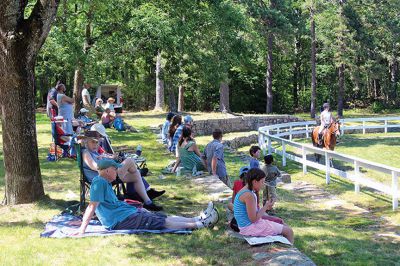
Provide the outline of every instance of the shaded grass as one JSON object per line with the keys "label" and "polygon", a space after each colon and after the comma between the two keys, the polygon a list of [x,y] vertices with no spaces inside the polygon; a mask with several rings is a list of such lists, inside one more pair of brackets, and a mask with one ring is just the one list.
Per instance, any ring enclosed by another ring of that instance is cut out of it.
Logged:
{"label": "shaded grass", "polygon": [[[39,155],[44,185],[47,196],[42,200],[34,204],[0,207],[0,264],[11,265],[31,264],[36,265],[101,265],[116,264],[153,265],[229,265],[252,264],[251,251],[247,244],[227,236],[225,232],[225,223],[223,218],[213,230],[199,230],[188,236],[175,235],[141,235],[102,237],[79,239],[40,239],[39,235],[46,221],[77,199],[72,197],[67,199],[67,194],[79,192],[78,178],[79,174],[75,160],[62,160],[58,162],[47,162],[46,157],[50,140],[50,127],[44,116],[38,115],[38,131]],[[277,212],[294,229],[296,237],[296,247],[314,260],[317,265],[396,265],[400,256],[398,245],[375,238],[373,226],[378,222],[369,216],[353,216],[341,210],[327,210],[324,206],[316,204],[294,192],[277,188],[280,200],[277,204]],[[141,144],[153,175],[147,178],[154,188],[167,190],[166,194],[157,201],[164,206],[167,213],[186,215],[194,215],[204,207],[209,198],[202,189],[190,183],[184,178],[168,175],[166,179],[158,179],[161,169],[174,157],[165,152],[163,147],[155,141],[155,137],[147,127],[153,123],[158,124],[163,122],[165,114],[154,114],[150,112],[135,114],[127,119],[127,122],[140,129],[141,133],[124,133],[108,130],[114,146],[127,145],[133,148]],[[300,165],[290,162],[287,167],[281,169],[291,174],[293,181],[305,181],[315,184],[333,194],[362,206],[367,206],[375,215],[384,215],[395,219],[387,198],[365,190],[359,196],[354,196],[352,185],[345,180],[333,177],[331,185],[325,185],[324,174],[310,169],[309,174],[303,176]],[[225,158],[229,175],[236,178],[239,169],[244,163],[233,154],[226,153]],[[204,136],[196,138],[201,150],[212,137]],[[0,166],[0,192],[4,192],[4,169]],[[223,205],[217,204],[222,219],[224,215]],[[276,155],[276,164],[281,166],[281,159]],[[239,149],[247,154],[249,147]],[[271,246],[264,246],[263,250],[268,250]],[[207,116],[199,113],[199,117]]]}

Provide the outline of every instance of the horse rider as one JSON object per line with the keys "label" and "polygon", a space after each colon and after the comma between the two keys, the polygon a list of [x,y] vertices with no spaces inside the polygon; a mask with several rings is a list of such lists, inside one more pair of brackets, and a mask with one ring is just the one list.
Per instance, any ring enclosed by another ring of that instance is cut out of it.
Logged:
{"label": "horse rider", "polygon": [[323,136],[325,133],[325,129],[327,129],[330,125],[330,124],[334,122],[334,119],[331,112],[330,111],[330,107],[329,103],[324,103],[323,106],[323,111],[322,111],[320,116],[321,124],[319,128],[318,135],[319,146],[320,145],[322,145],[323,137]]}

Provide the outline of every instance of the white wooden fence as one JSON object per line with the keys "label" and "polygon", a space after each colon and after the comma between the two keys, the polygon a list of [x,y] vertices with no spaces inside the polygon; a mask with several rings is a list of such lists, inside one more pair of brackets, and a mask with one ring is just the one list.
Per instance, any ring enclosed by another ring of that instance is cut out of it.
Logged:
{"label": "white wooden fence", "polygon": [[[286,160],[289,159],[301,163],[303,167],[303,173],[306,174],[308,166],[325,171],[326,184],[330,184],[330,175],[333,174],[352,181],[354,184],[356,194],[360,192],[360,186],[368,187],[384,193],[392,197],[392,202],[393,210],[398,209],[399,189],[398,178],[400,175],[400,169],[362,159],[328,150],[316,148],[309,144],[301,144],[291,140],[296,137],[304,137],[309,138],[312,134],[312,130],[316,125],[316,121],[307,121],[305,122],[298,122],[272,125],[259,128],[259,145],[264,150],[264,156],[268,150],[269,155],[274,152],[282,156],[282,165],[286,167]],[[400,128],[400,117],[378,117],[374,118],[367,118],[345,119],[341,119],[341,134],[345,134],[348,131],[360,130],[365,134],[370,129],[382,129],[382,132],[387,133],[389,128]],[[360,173],[360,167],[391,175],[391,186],[363,177]],[[331,166],[331,159],[352,164],[355,172],[348,172],[335,168]],[[319,154],[325,157],[325,164],[321,164],[307,159],[307,153]],[[286,152],[287,145],[301,150],[301,157]],[[273,148],[272,140],[280,144],[280,149]]]}

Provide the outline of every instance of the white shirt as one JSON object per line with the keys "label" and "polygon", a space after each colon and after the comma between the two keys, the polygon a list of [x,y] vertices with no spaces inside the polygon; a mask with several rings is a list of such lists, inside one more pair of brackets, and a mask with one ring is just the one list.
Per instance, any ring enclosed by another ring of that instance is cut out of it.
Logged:
{"label": "white shirt", "polygon": [[[82,100],[84,104],[91,104],[91,99],[90,94],[88,90],[89,89],[84,88],[82,91]],[[88,100],[88,101],[87,103],[84,99],[86,98],[83,96],[87,96]]]}
{"label": "white shirt", "polygon": [[332,116],[331,112],[330,112],[326,110],[324,110],[321,114],[321,125],[323,126],[328,125],[330,124],[332,120]]}

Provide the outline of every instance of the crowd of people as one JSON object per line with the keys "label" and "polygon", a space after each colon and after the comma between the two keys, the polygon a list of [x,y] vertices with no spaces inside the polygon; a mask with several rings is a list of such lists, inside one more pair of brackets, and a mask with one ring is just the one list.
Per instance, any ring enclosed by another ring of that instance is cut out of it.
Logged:
{"label": "crowd of people", "polygon": [[[82,153],[84,174],[90,185],[90,202],[84,214],[82,223],[79,230],[74,234],[83,234],[90,220],[95,213],[103,225],[107,228],[116,230],[131,229],[148,229],[152,230],[167,229],[198,229],[213,226],[218,220],[218,213],[211,201],[206,208],[199,216],[189,218],[177,216],[168,216],[158,212],[164,209],[152,201],[166,192],[153,189],[140,172],[134,159],[130,158],[119,159],[117,154],[113,153],[105,128],[111,128],[116,118],[113,106],[113,99],[108,99],[107,104],[103,106],[103,99],[95,99],[95,106],[92,107],[87,85],[82,92],[82,107],[78,116],[74,118],[72,109],[73,99],[65,95],[65,85],[58,83],[55,88],[49,91],[48,98],[48,113],[51,118],[63,116],[63,128],[66,133],[74,133],[74,120],[79,121],[78,126],[90,132],[97,132],[97,135],[90,134],[83,139],[84,149]],[[189,115],[183,117],[178,114],[169,113],[162,127],[162,139],[169,151],[175,156],[176,160],[171,172],[183,171],[195,175],[204,171],[217,177],[228,186],[233,188],[232,202],[227,206],[235,215],[230,224],[233,229],[246,236],[268,236],[282,234],[293,244],[293,230],[281,219],[275,216],[274,205],[277,200],[276,186],[280,171],[273,163],[272,155],[265,156],[263,166],[258,160],[262,150],[257,146],[252,146],[249,151],[251,158],[248,166],[243,166],[240,170],[240,179],[235,181],[232,185],[226,169],[224,157],[223,132],[219,129],[214,129],[212,133],[213,140],[209,142],[202,153],[195,141],[194,119]],[[143,208],[138,208],[118,199],[112,188],[112,183],[118,178],[122,182],[132,187],[131,196],[143,204]],[[100,123],[96,122],[95,116],[100,119]],[[260,202],[260,192],[262,192],[262,202]]]}

